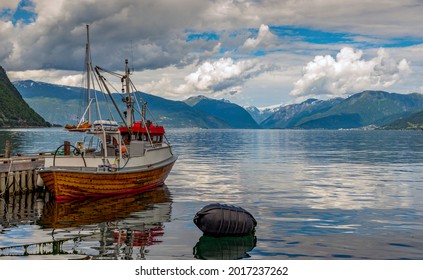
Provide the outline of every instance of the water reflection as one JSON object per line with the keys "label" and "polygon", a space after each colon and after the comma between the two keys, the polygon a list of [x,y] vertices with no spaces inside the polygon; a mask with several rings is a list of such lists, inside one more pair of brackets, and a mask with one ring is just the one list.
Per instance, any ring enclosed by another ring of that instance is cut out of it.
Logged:
{"label": "water reflection", "polygon": [[[42,215],[38,223],[44,228],[61,228],[76,227],[86,225],[123,220],[133,215],[132,213],[151,210],[155,204],[170,202],[170,194],[166,186],[153,191],[134,195],[115,196],[102,198],[81,200],[79,201],[61,202],[59,203],[55,200],[48,202],[44,207]],[[161,222],[167,221],[170,217],[170,208],[168,213],[162,213],[164,217],[156,217],[162,220]],[[152,216],[151,219],[156,218]]]}
{"label": "water reflection", "polygon": [[39,194],[34,198],[28,199],[33,203],[27,203],[28,198],[23,197],[15,198],[8,202],[3,201],[0,243],[0,256],[9,258],[37,256],[35,258],[98,259],[145,259],[149,246],[159,243],[164,234],[164,223],[170,221],[171,213],[171,197],[168,188],[164,186],[155,190],[136,195],[84,200],[62,203],[58,203],[54,200],[49,201],[48,194],[42,204],[43,197]]}
{"label": "water reflection", "polygon": [[[166,182],[173,196],[158,202],[143,203],[144,198],[125,203],[129,205],[140,203],[140,208],[127,211],[124,206],[117,211],[90,205],[89,201],[81,203],[82,210],[69,206],[55,205],[42,197],[14,199],[6,203],[0,200],[0,255],[5,258],[24,257],[42,258],[153,259],[188,259],[229,258],[276,259],[294,258],[305,259],[402,259],[422,259],[423,205],[423,139],[421,131],[326,131],[254,130],[187,130],[168,130],[168,136],[179,158]],[[259,242],[251,247],[251,240],[207,240],[191,221],[195,213],[205,205],[216,202],[238,205],[251,212],[258,221],[256,233]],[[13,138],[15,152],[40,150],[45,151],[62,144],[62,129],[16,131],[0,132]],[[112,201],[105,204],[112,208],[117,208]],[[110,219],[97,213],[107,213]]]}
{"label": "water reflection", "polygon": [[[173,133],[176,152],[181,155],[168,181],[174,188],[180,186],[184,195],[177,197],[178,201],[197,201],[200,196],[203,203],[223,202],[233,204],[276,205],[283,201],[284,205],[322,209],[410,208],[419,203],[416,197],[416,186],[423,184],[423,178],[420,171],[423,167],[423,138],[421,132],[375,131],[258,131],[254,130],[228,131],[205,131],[199,130],[193,140],[191,131]],[[178,143],[185,143],[191,140],[195,145],[178,146]]]}
{"label": "water reflection", "polygon": [[209,236],[205,235],[201,236],[199,240],[193,249],[193,253],[195,258],[199,259],[212,260],[234,260],[238,259],[249,258],[248,252],[253,250],[256,245],[257,239],[254,234],[247,234],[249,235],[237,236],[227,236],[219,237]]}

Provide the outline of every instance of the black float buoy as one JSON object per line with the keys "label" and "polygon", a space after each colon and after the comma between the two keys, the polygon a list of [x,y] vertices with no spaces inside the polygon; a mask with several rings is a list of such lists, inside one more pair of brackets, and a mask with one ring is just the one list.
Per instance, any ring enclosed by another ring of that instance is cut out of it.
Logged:
{"label": "black float buoy", "polygon": [[193,220],[195,225],[206,235],[221,236],[238,236],[252,233],[257,225],[257,222],[253,216],[249,212],[242,208],[237,206],[217,203],[205,206],[197,212]]}

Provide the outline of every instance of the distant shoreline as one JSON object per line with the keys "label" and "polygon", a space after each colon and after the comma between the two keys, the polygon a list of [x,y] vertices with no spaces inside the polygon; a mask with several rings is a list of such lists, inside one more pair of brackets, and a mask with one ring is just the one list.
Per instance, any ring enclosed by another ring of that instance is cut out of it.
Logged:
{"label": "distant shoreline", "polygon": [[31,128],[46,128],[61,127],[65,127],[62,125],[56,124],[52,124],[49,126],[0,126],[0,129],[14,129]]}

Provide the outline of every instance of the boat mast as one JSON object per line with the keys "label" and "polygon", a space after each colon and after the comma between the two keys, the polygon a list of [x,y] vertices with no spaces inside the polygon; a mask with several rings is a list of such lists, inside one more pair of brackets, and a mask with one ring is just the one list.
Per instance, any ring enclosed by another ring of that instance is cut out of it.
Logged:
{"label": "boat mast", "polygon": [[[89,107],[90,101],[90,90],[91,66],[90,48],[89,31],[89,25],[86,25],[87,30],[87,34],[86,53],[86,57],[87,77],[87,103]],[[91,119],[90,108],[88,108],[87,119],[89,124],[90,122],[91,124]]]}
{"label": "boat mast", "polygon": [[125,76],[122,78],[125,80],[126,96],[125,100],[126,104],[126,120],[127,126],[131,128],[133,124],[133,112],[134,110],[133,105],[132,98],[130,94],[130,77],[129,79],[130,72],[128,64],[128,59],[126,59],[125,62]]}

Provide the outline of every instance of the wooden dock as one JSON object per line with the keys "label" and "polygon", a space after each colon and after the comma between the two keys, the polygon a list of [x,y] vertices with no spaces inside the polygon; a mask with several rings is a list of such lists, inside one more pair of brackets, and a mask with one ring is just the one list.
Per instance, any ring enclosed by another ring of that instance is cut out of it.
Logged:
{"label": "wooden dock", "polygon": [[36,181],[37,183],[37,169],[44,166],[44,153],[20,154],[15,156],[11,156],[10,142],[6,141],[6,150],[5,154],[0,155],[0,198],[9,195],[11,196],[33,191],[37,188]]}

